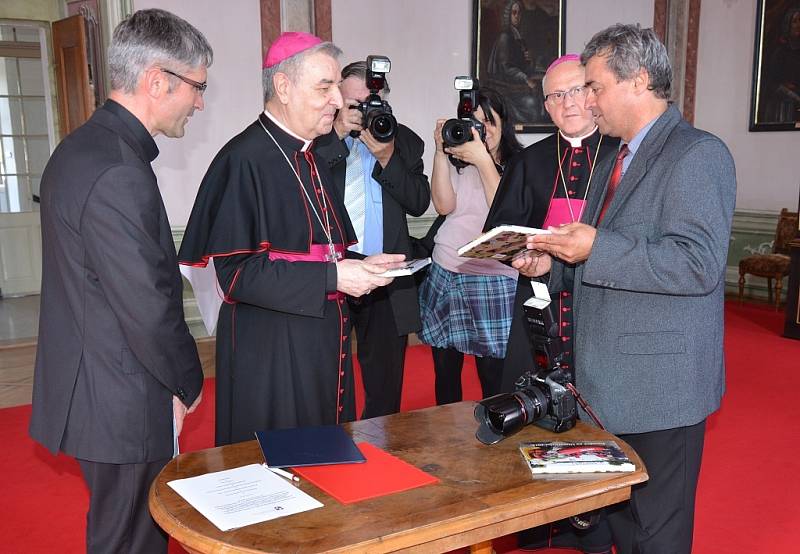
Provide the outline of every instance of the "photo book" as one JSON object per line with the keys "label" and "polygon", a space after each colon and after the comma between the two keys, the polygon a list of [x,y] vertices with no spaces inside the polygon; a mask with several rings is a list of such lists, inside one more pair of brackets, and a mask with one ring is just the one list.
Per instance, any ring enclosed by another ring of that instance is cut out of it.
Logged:
{"label": "photo book", "polygon": [[540,234],[550,234],[550,231],[536,228],[512,225],[501,225],[481,235],[472,241],[458,249],[458,256],[473,258],[489,258],[508,263],[519,253],[527,249],[526,242],[529,236]]}
{"label": "photo book", "polygon": [[546,441],[548,442],[528,442],[520,443],[519,449],[532,474],[590,473],[599,472],[631,472],[635,470],[635,466],[614,441],[598,441],[564,442]]}
{"label": "photo book", "polygon": [[422,258],[409,261],[402,267],[388,270],[377,275],[381,277],[391,277],[391,278],[411,275],[428,266],[431,262],[431,257],[426,258]]}

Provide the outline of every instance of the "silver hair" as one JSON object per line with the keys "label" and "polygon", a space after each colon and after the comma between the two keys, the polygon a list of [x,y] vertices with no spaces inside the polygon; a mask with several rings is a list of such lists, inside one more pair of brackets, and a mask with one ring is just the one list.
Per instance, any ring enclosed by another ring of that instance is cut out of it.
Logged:
{"label": "silver hair", "polygon": [[322,42],[285,59],[277,64],[262,70],[262,82],[264,94],[264,102],[266,103],[275,96],[274,78],[277,73],[285,73],[294,84],[301,72],[302,66],[307,57],[317,53],[324,53],[335,59],[342,55],[342,50],[331,42]]}
{"label": "silver hair", "polygon": [[116,27],[108,53],[109,75],[112,89],[130,93],[134,92],[143,71],[157,64],[162,64],[177,72],[194,69],[202,66],[209,67],[213,61],[213,50],[203,34],[185,20],[167,11],[158,9],[148,9],[135,12]]}
{"label": "silver hair", "polygon": [[639,24],[623,24],[617,23],[594,35],[581,53],[581,63],[585,65],[592,57],[599,56],[607,58],[607,65],[618,81],[633,79],[641,68],[648,73],[650,81],[648,88],[659,98],[669,100],[671,95],[672,68],[665,46],[657,37],[652,29],[642,29]]}
{"label": "silver hair", "polygon": [[512,9],[515,4],[518,4],[521,11],[523,8],[523,4],[521,0],[509,0],[503,10],[502,17],[502,24],[504,28],[511,27],[511,15]]}

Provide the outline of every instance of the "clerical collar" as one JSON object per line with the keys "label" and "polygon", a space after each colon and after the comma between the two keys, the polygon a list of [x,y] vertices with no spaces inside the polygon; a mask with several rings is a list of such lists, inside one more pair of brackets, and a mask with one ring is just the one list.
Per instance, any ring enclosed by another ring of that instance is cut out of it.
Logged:
{"label": "clerical collar", "polygon": [[112,113],[125,124],[141,147],[144,154],[149,162],[153,162],[159,154],[159,150],[156,143],[153,138],[139,119],[126,108],[117,102],[111,99],[107,99],[103,106],[104,109]]}
{"label": "clerical collar", "polygon": [[559,134],[568,142],[569,142],[570,146],[574,148],[582,146],[582,141],[587,138],[594,134],[598,130],[596,125],[592,130],[584,135],[577,137],[568,137],[559,130]]}
{"label": "clerical collar", "polygon": [[282,130],[289,135],[294,138],[301,141],[303,145],[300,151],[305,152],[311,145],[313,141],[305,139],[299,136],[293,132],[289,129],[283,124],[265,108],[264,113],[270,120]]}

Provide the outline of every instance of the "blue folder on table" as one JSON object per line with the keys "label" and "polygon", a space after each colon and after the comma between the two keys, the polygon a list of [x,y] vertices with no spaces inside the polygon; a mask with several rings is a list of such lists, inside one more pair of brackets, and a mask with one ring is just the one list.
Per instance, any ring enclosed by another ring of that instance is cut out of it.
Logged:
{"label": "blue folder on table", "polygon": [[365,458],[350,436],[342,427],[334,425],[263,431],[257,431],[255,434],[261,448],[267,466],[279,468],[352,463],[365,463]]}

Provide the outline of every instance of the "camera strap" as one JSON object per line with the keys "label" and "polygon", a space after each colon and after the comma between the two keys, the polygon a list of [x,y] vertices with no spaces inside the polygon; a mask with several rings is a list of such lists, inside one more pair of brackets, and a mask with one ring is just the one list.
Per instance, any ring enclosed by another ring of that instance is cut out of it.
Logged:
{"label": "camera strap", "polygon": [[605,428],[588,403],[582,396],[576,388],[572,383],[567,383],[565,386],[570,392],[574,397],[578,403],[591,418],[594,422],[600,429],[605,430]]}

